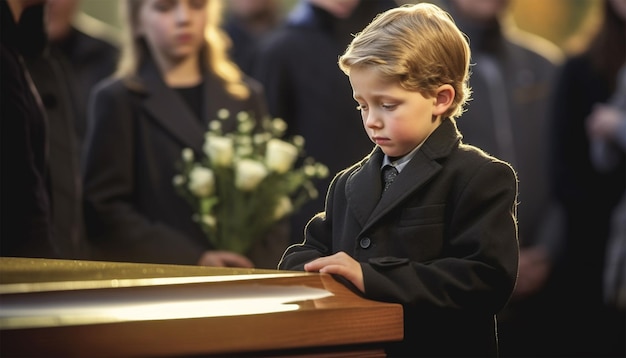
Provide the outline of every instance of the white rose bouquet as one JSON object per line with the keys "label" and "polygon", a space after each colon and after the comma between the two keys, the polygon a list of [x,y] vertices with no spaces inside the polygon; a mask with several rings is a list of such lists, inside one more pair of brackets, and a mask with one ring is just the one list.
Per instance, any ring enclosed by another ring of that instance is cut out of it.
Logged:
{"label": "white rose bouquet", "polygon": [[258,129],[256,121],[246,112],[237,113],[237,130],[231,133],[222,133],[222,121],[229,119],[230,113],[223,109],[218,112],[218,118],[209,123],[209,129],[205,135],[204,154],[198,158],[191,149],[187,148],[182,151],[181,173],[174,177],[173,181],[180,194],[192,205],[195,213],[193,219],[200,224],[211,243],[216,249],[233,251],[245,255],[256,240],[260,239],[279,221],[297,210],[304,204],[319,195],[312,180],[329,176],[327,167],[311,158],[303,156],[304,138],[298,135],[288,140],[282,139],[287,128],[286,123],[280,119],[264,119]]}

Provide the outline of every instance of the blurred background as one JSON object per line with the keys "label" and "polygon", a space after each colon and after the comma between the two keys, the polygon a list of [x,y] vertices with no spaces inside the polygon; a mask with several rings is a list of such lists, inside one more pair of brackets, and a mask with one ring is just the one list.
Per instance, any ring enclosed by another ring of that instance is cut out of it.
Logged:
{"label": "blurred background", "polygon": [[[519,28],[538,35],[554,43],[567,53],[574,53],[582,49],[598,24],[601,14],[600,9],[602,4],[602,0],[513,0],[510,17]],[[119,28],[118,9],[118,2],[109,0],[83,0],[81,6],[84,13],[112,26],[114,30]],[[284,13],[290,10],[296,0],[282,0]],[[404,0],[396,0],[400,4],[413,2]]]}

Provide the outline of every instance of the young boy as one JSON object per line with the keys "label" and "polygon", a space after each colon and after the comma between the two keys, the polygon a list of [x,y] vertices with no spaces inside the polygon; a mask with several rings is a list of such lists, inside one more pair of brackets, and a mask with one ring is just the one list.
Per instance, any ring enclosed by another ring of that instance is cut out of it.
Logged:
{"label": "young boy", "polygon": [[[518,260],[516,209],[517,181],[514,171],[508,164],[490,156],[475,147],[463,144],[454,119],[461,114],[470,92],[467,86],[470,51],[465,38],[448,14],[433,4],[422,3],[392,9],[380,15],[355,38],[339,61],[340,67],[349,77],[366,132],[376,145],[371,154],[355,165],[339,173],[332,182],[327,195],[325,212],[318,214],[307,224],[305,242],[287,248],[278,269],[304,270],[342,276],[370,299],[403,304],[404,310],[404,341],[388,346],[387,353],[393,356],[497,356],[495,314],[506,304],[515,284]],[[387,166],[396,168],[395,180],[385,191],[381,172]]]}

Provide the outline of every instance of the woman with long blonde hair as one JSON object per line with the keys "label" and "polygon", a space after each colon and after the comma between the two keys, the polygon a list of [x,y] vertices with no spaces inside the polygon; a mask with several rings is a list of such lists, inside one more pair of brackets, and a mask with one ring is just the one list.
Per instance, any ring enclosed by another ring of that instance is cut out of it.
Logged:
{"label": "woman with long blonde hair", "polygon": [[[260,85],[243,75],[227,56],[228,39],[220,29],[221,6],[219,0],[122,0],[121,5],[124,12],[125,34],[120,63],[115,76],[103,82],[95,89],[90,102],[89,121],[84,168],[86,226],[89,238],[96,248],[96,259],[121,261],[251,267],[254,263],[247,257],[230,252],[213,250],[198,224],[192,220],[193,210],[172,186],[172,179],[178,172],[176,165],[184,148],[190,148],[200,156],[207,124],[222,108],[234,113],[248,111],[261,118],[267,114]],[[236,124],[234,119],[223,122],[225,131],[232,130]],[[282,250],[282,246],[276,252],[276,262]],[[266,251],[263,256],[272,256]]]}

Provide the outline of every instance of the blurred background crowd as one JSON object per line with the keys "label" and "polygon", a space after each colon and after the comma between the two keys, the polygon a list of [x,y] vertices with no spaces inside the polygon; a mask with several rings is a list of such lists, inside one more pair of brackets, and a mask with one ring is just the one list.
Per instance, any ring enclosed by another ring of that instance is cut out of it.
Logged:
{"label": "blurred background crowd", "polygon": [[[373,146],[365,136],[347,77],[337,67],[337,59],[354,35],[382,11],[416,0],[229,0],[217,7],[218,0],[47,0],[2,0],[2,226],[0,255],[273,268],[289,243],[300,242],[307,219],[323,209],[324,194],[333,174],[368,154]],[[624,357],[626,348],[626,0],[432,0],[450,12],[460,29],[468,36],[472,52],[472,100],[458,123],[465,141],[511,163],[518,173],[520,184],[518,213],[520,248],[519,280],[513,298],[498,316],[501,356]],[[317,185],[319,197],[306,205],[245,256],[211,250],[171,184],[180,150],[187,146],[201,153],[203,124],[217,109],[248,110],[285,119],[289,133],[305,137],[307,153],[328,166],[331,176]],[[168,32],[183,24],[191,29],[175,40],[193,43],[196,30],[201,44],[186,50],[168,45]],[[22,116],[27,126],[8,119]],[[167,60],[178,56],[186,61]]]}

